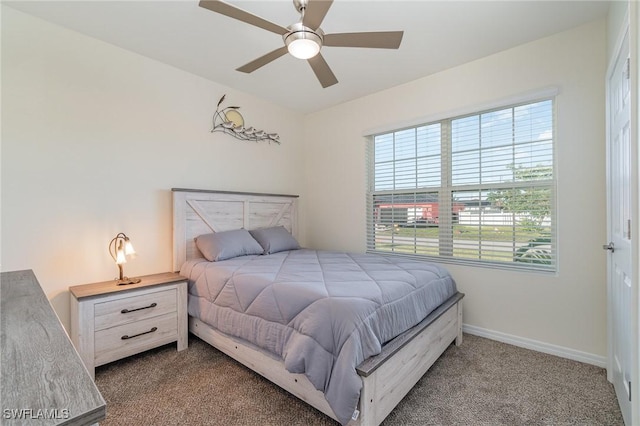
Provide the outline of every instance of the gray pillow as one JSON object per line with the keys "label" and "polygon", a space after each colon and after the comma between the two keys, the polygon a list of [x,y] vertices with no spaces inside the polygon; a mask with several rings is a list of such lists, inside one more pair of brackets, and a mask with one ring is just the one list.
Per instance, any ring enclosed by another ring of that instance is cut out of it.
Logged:
{"label": "gray pillow", "polygon": [[270,254],[288,250],[295,250],[300,248],[299,244],[293,236],[282,225],[277,227],[262,228],[249,231],[252,237],[261,245],[264,250],[264,254]]}
{"label": "gray pillow", "polygon": [[220,261],[240,256],[262,254],[263,249],[247,230],[243,229],[233,230],[201,235],[195,238],[196,245],[205,258],[210,261]]}

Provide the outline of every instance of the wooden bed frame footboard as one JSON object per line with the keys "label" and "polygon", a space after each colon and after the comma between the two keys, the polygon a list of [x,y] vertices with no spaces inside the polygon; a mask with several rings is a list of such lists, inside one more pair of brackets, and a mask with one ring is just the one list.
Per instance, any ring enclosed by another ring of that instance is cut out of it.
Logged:
{"label": "wooden bed frame footboard", "polygon": [[[360,397],[358,418],[348,425],[376,426],[380,424],[449,346],[453,341],[457,345],[462,344],[462,302],[463,294],[457,293],[419,324],[385,345],[381,354],[366,360],[356,368],[358,373],[362,378],[363,384]],[[189,331],[219,350],[330,417],[337,420],[323,393],[317,390],[304,374],[292,374],[286,370],[282,361],[238,340],[223,334],[196,318],[189,316]]]}
{"label": "wooden bed frame footboard", "polygon": [[406,395],[453,341],[459,347],[462,343],[462,299],[465,295],[458,292],[434,311],[416,326],[387,343],[380,354],[366,360],[356,368],[363,381],[359,405],[361,425],[379,425]]}
{"label": "wooden bed frame footboard", "polygon": [[[462,293],[457,293],[435,310],[419,324],[384,345],[381,353],[366,360],[356,368],[363,382],[357,416],[349,425],[379,425],[448,347],[453,342],[459,346],[462,342]],[[178,270],[187,259],[201,257],[192,239],[203,233],[241,228],[252,229],[259,227],[282,225],[296,237],[297,196],[183,189],[173,189],[173,208],[174,270]],[[225,335],[196,318],[189,317],[189,331],[203,340],[332,418],[336,417],[326,400],[323,393],[317,390],[303,374],[294,374],[287,371],[279,358],[267,354],[252,345]]]}

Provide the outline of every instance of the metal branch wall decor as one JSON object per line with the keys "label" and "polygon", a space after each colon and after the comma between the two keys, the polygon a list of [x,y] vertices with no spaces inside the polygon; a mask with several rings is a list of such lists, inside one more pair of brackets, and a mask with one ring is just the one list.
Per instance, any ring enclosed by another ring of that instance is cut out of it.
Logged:
{"label": "metal branch wall decor", "polygon": [[238,139],[249,141],[263,141],[274,142],[280,145],[280,136],[276,133],[268,133],[262,130],[258,130],[251,127],[244,127],[244,119],[238,110],[241,107],[235,106],[230,106],[220,109],[221,105],[225,99],[226,93],[220,99],[217,105],[216,110],[213,116],[213,126],[210,132],[222,132]]}

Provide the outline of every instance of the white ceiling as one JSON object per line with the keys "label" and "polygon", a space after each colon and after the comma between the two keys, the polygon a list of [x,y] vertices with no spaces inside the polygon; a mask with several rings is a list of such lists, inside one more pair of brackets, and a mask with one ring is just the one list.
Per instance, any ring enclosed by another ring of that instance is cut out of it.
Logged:
{"label": "white ceiling", "polygon": [[[160,1],[50,1],[2,1],[6,5],[35,16],[225,85],[304,113],[316,111],[413,80],[606,16],[609,2],[597,1],[459,1],[335,0],[321,27],[325,33],[404,30],[404,37],[399,50],[324,47],[321,52],[340,82],[326,89],[322,88],[307,62],[286,55],[250,74],[237,73],[236,68],[283,45],[281,36],[199,7],[198,0]],[[228,2],[283,26],[296,22],[300,18],[291,0],[235,1]]]}

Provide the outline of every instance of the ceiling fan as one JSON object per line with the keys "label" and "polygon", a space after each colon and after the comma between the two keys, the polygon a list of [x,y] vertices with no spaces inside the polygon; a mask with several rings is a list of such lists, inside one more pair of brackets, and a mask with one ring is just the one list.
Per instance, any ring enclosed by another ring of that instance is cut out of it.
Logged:
{"label": "ceiling fan", "polygon": [[250,73],[284,55],[288,52],[294,57],[307,60],[323,88],[335,85],[338,81],[329,66],[320,53],[320,49],[324,46],[398,49],[403,36],[403,31],[343,33],[326,34],[319,27],[332,4],[333,0],[293,0],[294,6],[301,15],[300,21],[286,27],[273,23],[220,0],[201,0],[199,6],[221,14],[278,34],[282,36],[285,45],[262,56],[236,69],[245,73]]}

